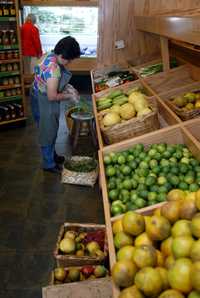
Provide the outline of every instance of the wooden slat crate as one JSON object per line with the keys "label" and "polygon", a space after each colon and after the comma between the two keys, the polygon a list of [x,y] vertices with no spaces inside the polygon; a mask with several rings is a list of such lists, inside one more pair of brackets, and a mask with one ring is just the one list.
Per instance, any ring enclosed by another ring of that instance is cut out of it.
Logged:
{"label": "wooden slat crate", "polygon": [[200,118],[195,118],[197,119],[193,119],[189,121],[184,122],[184,126],[199,143],[200,143]]}
{"label": "wooden slat crate", "polygon": [[200,80],[199,82],[195,82],[186,86],[184,86],[180,88],[176,88],[165,93],[160,94],[160,99],[164,101],[169,107],[176,115],[181,121],[188,120],[199,116],[200,114],[200,109],[198,109],[186,112],[186,113],[181,111],[178,107],[177,109],[173,103],[169,100],[178,96],[181,96],[188,92],[195,92],[199,91],[200,93]]}
{"label": "wooden slat crate", "polygon": [[[50,275],[49,285],[59,285],[55,283],[55,278],[54,271],[52,271]],[[66,271],[70,269],[71,268],[81,269],[84,266],[72,266],[70,267],[66,267],[64,268],[65,270]],[[89,279],[81,281],[67,283],[68,285],[74,283],[72,284],[76,283],[78,287],[80,284],[81,283],[88,280]],[[107,270],[107,275],[104,277],[102,278],[105,278],[109,276],[109,272]],[[91,279],[91,281],[93,281],[97,279],[97,278],[95,279]],[[95,269],[95,266],[94,265],[90,265],[93,266]]]}
{"label": "wooden slat crate", "polygon": [[97,111],[96,103],[96,99],[107,95],[111,90],[115,90],[120,89],[126,91],[127,91],[137,86],[141,88],[144,88],[144,91],[150,99],[156,100],[158,109],[158,117],[160,128],[162,128],[166,127],[170,125],[174,125],[182,121],[169,109],[169,107],[159,98],[155,96],[152,97],[152,94],[148,88],[148,87],[145,82],[140,82],[142,81],[138,80],[134,82],[133,82],[104,91],[97,94],[94,94],[92,98],[93,100],[93,109],[95,117],[96,127],[98,140],[100,149],[110,145],[106,144],[103,138],[103,135],[100,126],[99,118],[99,114]]}
{"label": "wooden slat crate", "polygon": [[42,289],[42,297],[45,298],[99,298],[112,298],[112,285],[111,278],[109,277],[104,277],[106,278],[101,278],[93,280],[87,280],[80,283],[74,283],[58,285],[54,286],[54,285],[49,286]]}
{"label": "wooden slat crate", "polygon": [[[137,76],[133,71],[131,67],[130,68],[128,64],[117,64],[119,65],[114,65],[106,66],[102,68],[96,69],[92,69],[90,72],[92,87],[92,89],[93,93],[97,93],[101,91],[97,91],[96,88],[95,80],[103,78],[102,79],[110,72],[113,71],[129,71],[134,76],[134,80],[137,80]],[[109,88],[108,86],[107,88],[101,90],[105,90]],[[122,85],[118,85],[118,87],[120,86]]]}
{"label": "wooden slat crate", "polygon": [[[53,253],[57,263],[57,266],[65,267],[87,265],[87,264],[92,265],[98,264],[102,263],[102,259],[98,257],[88,256],[82,256],[70,255],[62,254],[59,249],[59,244],[62,239],[63,239],[64,233],[68,230],[72,230],[78,232],[87,232],[100,230],[105,231],[105,225],[93,224],[88,224],[68,223],[64,223],[61,227],[59,233],[55,249]],[[107,243],[106,234],[105,232],[104,250],[106,253],[107,247]]]}
{"label": "wooden slat crate", "polygon": [[[178,144],[180,143],[185,144],[197,159],[200,160],[200,145],[198,141],[193,137],[187,129],[185,129],[183,124],[177,124],[176,126],[170,127],[165,128],[161,131],[152,132],[152,133],[129,140],[123,142],[119,144],[115,144],[105,148],[99,152],[99,158],[100,172],[102,188],[103,201],[105,218],[106,223],[106,227],[108,242],[109,251],[110,267],[112,267],[116,261],[116,257],[113,238],[112,231],[112,222],[119,218],[118,216],[111,218],[110,211],[110,206],[107,191],[107,186],[103,160],[103,156],[111,152],[119,152],[127,149],[131,147],[136,144],[141,143],[146,147],[152,144],[157,143]],[[153,206],[147,207],[137,211],[138,212],[146,215],[156,208],[160,207],[163,203]],[[113,283],[113,297],[117,298],[119,294],[119,291]]]}
{"label": "wooden slat crate", "polygon": [[199,80],[191,65],[187,64],[188,65],[183,65],[170,70],[169,71],[156,74],[154,76],[147,78],[143,78],[143,79],[155,93],[160,94],[165,93],[171,90],[185,86],[186,86]]}
{"label": "wooden slat crate", "polygon": [[[145,67],[151,66],[155,64],[161,63],[162,62],[162,58],[160,57],[159,57],[155,59],[147,62],[146,63],[135,66],[132,67],[133,70],[139,78],[148,78],[153,76],[157,74],[155,74],[149,75],[145,77],[140,74],[140,70]],[[182,64],[179,60],[179,59],[176,58],[177,64],[178,66]]]}

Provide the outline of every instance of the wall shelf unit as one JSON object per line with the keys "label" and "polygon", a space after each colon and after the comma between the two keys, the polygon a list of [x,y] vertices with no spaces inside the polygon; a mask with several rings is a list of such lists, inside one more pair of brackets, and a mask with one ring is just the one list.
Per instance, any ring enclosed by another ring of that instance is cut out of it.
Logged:
{"label": "wall shelf unit", "polygon": [[136,28],[137,30],[158,35],[160,36],[161,48],[161,53],[163,62],[164,70],[168,71],[170,67],[169,64],[169,40],[172,46],[173,45],[187,49],[187,50],[195,52],[196,54],[200,52],[200,29],[199,16],[193,16],[136,16],[134,17]]}
{"label": "wall shelf unit", "polygon": [[20,38],[19,15],[19,9],[17,0],[13,0],[0,3],[0,7],[2,14],[0,17],[0,23],[1,27],[0,34],[0,98],[0,125],[4,125],[24,120],[26,119],[26,108],[24,88],[22,76],[22,64],[21,55]]}

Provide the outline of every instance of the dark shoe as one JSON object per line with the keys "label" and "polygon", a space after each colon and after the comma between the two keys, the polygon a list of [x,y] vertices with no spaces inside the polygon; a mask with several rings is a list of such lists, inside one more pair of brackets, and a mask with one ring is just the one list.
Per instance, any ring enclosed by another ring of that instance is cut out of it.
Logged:
{"label": "dark shoe", "polygon": [[62,172],[62,168],[57,165],[55,167],[51,168],[43,168],[44,171],[47,172],[60,174]]}
{"label": "dark shoe", "polygon": [[56,154],[55,153],[54,158],[55,163],[59,164],[63,164],[65,160],[65,157],[64,156],[60,156]]}

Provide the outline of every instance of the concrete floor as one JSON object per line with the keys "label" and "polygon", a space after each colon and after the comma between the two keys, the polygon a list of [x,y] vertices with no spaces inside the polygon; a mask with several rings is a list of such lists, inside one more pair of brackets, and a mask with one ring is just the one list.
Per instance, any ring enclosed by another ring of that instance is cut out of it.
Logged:
{"label": "concrete floor", "polygon": [[[60,184],[60,176],[49,173],[44,173],[41,169],[40,153],[38,143],[37,130],[30,117],[25,127],[10,129],[0,131],[0,298],[38,298],[42,297],[41,288],[47,285],[50,272],[55,267],[55,261],[52,254],[56,241],[60,225],[64,222],[82,222],[103,223],[104,219],[101,195],[97,185],[93,188]],[[60,128],[56,147],[59,154],[63,154],[67,156],[71,151],[68,135],[64,118],[62,113]],[[78,146],[80,151],[85,152],[84,146],[88,149],[88,140],[82,140],[82,145]],[[82,90],[86,93],[89,90]],[[92,147],[91,152],[95,151]]]}

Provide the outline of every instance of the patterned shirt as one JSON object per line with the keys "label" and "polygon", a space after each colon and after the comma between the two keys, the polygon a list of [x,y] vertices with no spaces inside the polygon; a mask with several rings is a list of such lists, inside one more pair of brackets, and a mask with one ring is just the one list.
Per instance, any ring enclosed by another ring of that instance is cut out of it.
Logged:
{"label": "patterned shirt", "polygon": [[39,59],[38,63],[39,64],[35,66],[34,71],[35,75],[33,85],[33,89],[34,87],[35,91],[39,91],[42,93],[47,93],[47,79],[51,78],[55,78],[60,79],[61,77],[61,72],[60,67],[57,62],[56,55],[52,52],[51,52],[44,55]]}

